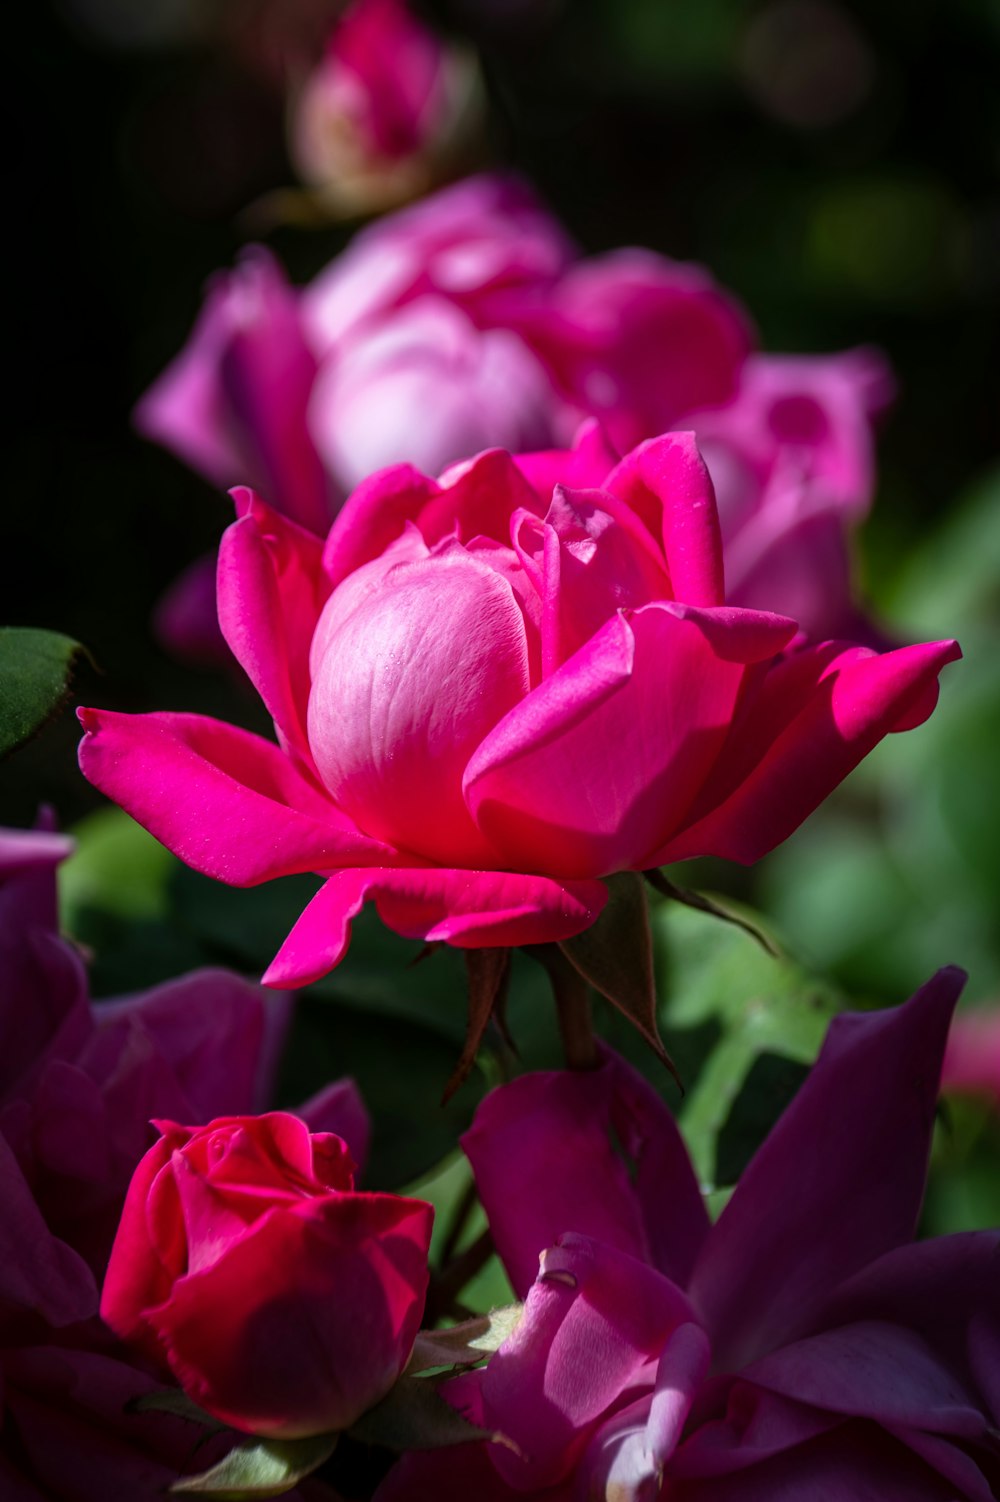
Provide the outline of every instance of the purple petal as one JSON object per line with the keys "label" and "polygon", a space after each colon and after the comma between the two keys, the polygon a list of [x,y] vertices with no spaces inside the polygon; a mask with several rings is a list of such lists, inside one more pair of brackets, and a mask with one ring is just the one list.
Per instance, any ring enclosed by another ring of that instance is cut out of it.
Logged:
{"label": "purple petal", "polygon": [[912,1240],[921,1204],[943,1052],[949,1020],[965,977],[955,969],[941,971],[904,1006],[885,1012],[845,1015],[834,1020],[816,1065],[799,1093],[748,1166],[734,1194],[701,1250],[690,1284],[691,1295],[712,1336],[717,1370],[735,1370],[811,1325],[821,1305],[836,1287],[883,1253]]}

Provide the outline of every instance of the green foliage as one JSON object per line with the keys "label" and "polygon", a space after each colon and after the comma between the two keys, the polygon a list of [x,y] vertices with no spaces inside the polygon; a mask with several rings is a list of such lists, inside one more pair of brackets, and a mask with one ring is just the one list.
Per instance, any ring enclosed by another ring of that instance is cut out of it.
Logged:
{"label": "green foliage", "polygon": [[1000,603],[996,560],[1000,555],[1000,471],[995,471],[974,487],[901,573],[887,604],[901,640],[958,635],[965,657],[943,674],[940,706],[917,731],[887,738],[812,818],[761,866],[763,902],[798,951],[849,989],[863,996],[899,1002],[944,963],[960,962],[970,971],[969,998],[987,1000],[1000,994],[1000,933],[995,922],[996,894],[1000,887],[1000,802],[994,794],[1000,730],[1000,658],[996,650]]}
{"label": "green foliage", "polygon": [[0,757],[7,756],[19,746],[39,733],[44,726],[59,713],[68,700],[74,668],[86,649],[78,642],[59,633],[44,630],[0,627]]}
{"label": "green foliage", "polygon": [[657,967],[661,1030],[688,1087],[677,1114],[699,1177],[707,1189],[732,1184],[782,1111],[817,1054],[830,1020],[843,1004],[836,992],[788,957],[771,955],[749,934],[712,916],[669,901],[657,905],[651,916]]}
{"label": "green foliage", "polygon": [[405,1376],[401,1377],[381,1402],[364,1414],[348,1431],[353,1438],[397,1452],[444,1448],[477,1440],[503,1441],[498,1434],[471,1424],[439,1394],[435,1378]]}

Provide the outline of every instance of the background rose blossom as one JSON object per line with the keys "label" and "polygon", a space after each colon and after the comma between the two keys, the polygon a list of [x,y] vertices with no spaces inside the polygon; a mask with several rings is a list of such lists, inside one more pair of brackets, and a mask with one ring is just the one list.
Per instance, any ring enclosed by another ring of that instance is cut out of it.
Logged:
{"label": "background rose blossom", "polygon": [[[187,348],[152,387],[136,411],[139,425],[213,480],[254,485],[268,502],[319,533],[345,493],[379,466],[407,460],[432,473],[483,447],[528,448],[568,440],[581,417],[598,416],[620,452],[671,427],[695,427],[704,437],[721,500],[732,602],[783,609],[818,638],[858,627],[847,534],[865,516],[873,494],[872,421],[892,390],[885,362],[873,352],[807,358],[750,357],[755,337],[745,310],[704,270],[637,249],[584,259],[523,185],[502,177],[480,177],[458,184],[366,230],[300,295],[287,285],[277,264],[258,249],[229,277],[217,278]],[[180,650],[189,649],[193,631],[172,615],[166,622]]]}

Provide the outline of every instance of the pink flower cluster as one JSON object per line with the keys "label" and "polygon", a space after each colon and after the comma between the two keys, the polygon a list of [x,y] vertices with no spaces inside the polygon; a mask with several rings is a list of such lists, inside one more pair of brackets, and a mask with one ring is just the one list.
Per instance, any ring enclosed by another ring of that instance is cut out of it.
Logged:
{"label": "pink flower cluster", "polygon": [[[527,449],[568,443],[582,418],[598,417],[618,453],[677,426],[696,432],[716,485],[732,603],[788,613],[814,638],[855,633],[857,620],[851,592],[847,533],[867,512],[874,486],[872,422],[891,397],[892,381],[882,358],[868,349],[824,358],[757,354],[749,315],[700,268],[637,249],[584,259],[524,185],[506,176],[468,179],[368,228],[302,293],[289,287],[276,260],[260,248],[248,251],[234,272],[215,279],[189,343],[137,408],[137,424],[219,485],[250,484],[275,508],[321,535],[346,494],[376,469],[407,461],[432,474],[483,448]],[[174,600],[167,626],[183,636],[188,615],[199,621],[197,579]]]}
{"label": "pink flower cluster", "polygon": [[464,1141],[500,1254],[525,1305],[520,1324],[486,1367],[446,1385],[445,1394],[472,1421],[508,1441],[404,1458],[377,1494],[378,1502],[426,1502],[444,1496],[571,1502],[582,1497],[631,1502],[801,1502],[809,1496],[833,1502],[991,1501],[1000,1482],[1000,1232],[970,1233],[915,1243],[944,1045],[962,973],[943,971],[900,1009],[837,1018],[811,1075],[747,1168],[717,1223],[710,1225],[678,1130],[656,1093],[614,1053],[595,1072],[526,1075],[487,1097]]}
{"label": "pink flower cluster", "polygon": [[309,870],[327,877],[264,977],[272,985],[313,981],[342,958],[352,918],[368,898],[400,934],[472,948],[562,940],[591,926],[607,899],[603,877],[704,854],[752,863],[786,837],[886,733],[919,724],[934,707],[938,672],[959,653],[950,640],[879,653],[847,642],[801,645],[793,619],[725,603],[721,536],[712,485],[690,434],[669,434],[640,445],[620,462],[591,427],[575,449],[519,457],[491,450],[433,480],[408,465],[383,470],[355,490],[323,542],[245,491],[238,496],[239,519],[223,539],[218,569],[219,624],[274,719],[279,745],[200,715],[82,712],[81,766],[87,776],[193,867],[237,886]]}

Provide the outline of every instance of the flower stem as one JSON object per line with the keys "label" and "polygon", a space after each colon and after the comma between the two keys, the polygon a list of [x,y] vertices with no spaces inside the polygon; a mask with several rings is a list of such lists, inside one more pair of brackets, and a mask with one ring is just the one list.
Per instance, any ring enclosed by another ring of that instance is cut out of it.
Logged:
{"label": "flower stem", "polygon": [[557,944],[530,946],[529,951],[546,969],[552,986],[556,1006],[558,1023],[567,1067],[576,1070],[589,1070],[599,1067],[600,1060],[593,1031],[590,1000],[587,982],[570,962]]}

